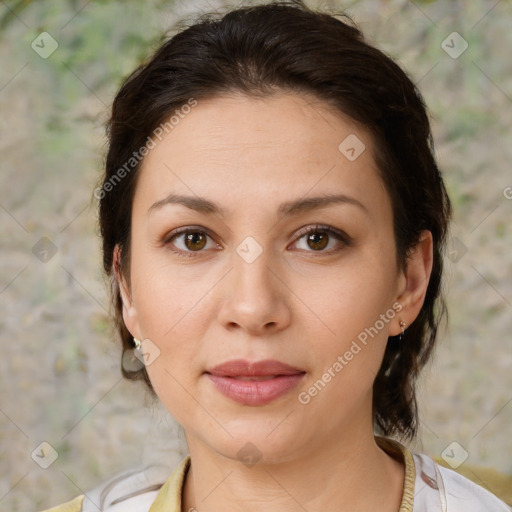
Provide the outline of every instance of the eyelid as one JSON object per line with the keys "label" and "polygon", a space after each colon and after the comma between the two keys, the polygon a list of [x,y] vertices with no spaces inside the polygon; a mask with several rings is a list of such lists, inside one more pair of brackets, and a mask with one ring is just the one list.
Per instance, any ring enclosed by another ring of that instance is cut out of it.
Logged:
{"label": "eyelid", "polygon": [[306,226],[295,233],[295,235],[299,238],[311,232],[319,231],[333,233],[339,237],[347,242],[351,241],[351,237],[343,231],[333,227],[334,226],[319,224],[310,225]]}
{"label": "eyelid", "polygon": [[202,226],[196,225],[188,225],[190,226],[185,226],[177,228],[164,236],[163,241],[164,244],[170,243],[171,240],[179,235],[191,233],[197,233],[195,232],[203,233],[209,236],[210,238],[215,239],[215,237],[210,230]]}

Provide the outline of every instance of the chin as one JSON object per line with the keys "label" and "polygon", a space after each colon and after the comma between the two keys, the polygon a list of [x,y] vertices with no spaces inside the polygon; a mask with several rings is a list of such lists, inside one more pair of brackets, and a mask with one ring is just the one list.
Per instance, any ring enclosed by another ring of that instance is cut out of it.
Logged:
{"label": "chin", "polygon": [[212,449],[225,457],[235,461],[239,461],[248,467],[258,464],[276,464],[290,461],[296,458],[299,452],[303,453],[308,443],[304,436],[304,428],[288,424],[285,426],[276,422],[269,423],[264,414],[260,420],[244,421],[237,420],[236,424],[232,422],[226,425],[226,429],[232,437],[220,434],[202,436]]}

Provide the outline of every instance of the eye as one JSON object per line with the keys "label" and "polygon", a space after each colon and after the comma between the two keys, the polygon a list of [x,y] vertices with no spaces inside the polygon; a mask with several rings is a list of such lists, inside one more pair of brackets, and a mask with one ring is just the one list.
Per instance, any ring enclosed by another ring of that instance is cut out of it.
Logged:
{"label": "eye", "polygon": [[[301,250],[308,252],[326,253],[329,254],[337,251],[351,244],[352,239],[345,233],[331,226],[315,225],[301,229],[296,235],[300,238],[294,244]],[[164,244],[169,246],[172,251],[183,257],[193,257],[195,253],[201,253],[208,249],[220,250],[221,246],[213,240],[213,238],[206,229],[198,226],[186,226],[188,227],[179,228],[170,233],[164,240]],[[302,247],[300,247],[300,242],[303,242]]]}
{"label": "eye", "polygon": [[170,233],[163,242],[167,245],[170,245],[171,250],[181,255],[188,257],[193,255],[190,253],[201,252],[205,249],[219,248],[220,246],[214,242],[212,238],[204,228],[189,226],[188,227],[180,228]]}
{"label": "eye", "polygon": [[350,245],[351,239],[347,234],[337,229],[330,226],[317,225],[304,228],[298,232],[299,240],[295,244],[302,241],[304,242],[302,247],[297,247],[308,252],[316,252],[329,253],[337,251],[346,246]]}

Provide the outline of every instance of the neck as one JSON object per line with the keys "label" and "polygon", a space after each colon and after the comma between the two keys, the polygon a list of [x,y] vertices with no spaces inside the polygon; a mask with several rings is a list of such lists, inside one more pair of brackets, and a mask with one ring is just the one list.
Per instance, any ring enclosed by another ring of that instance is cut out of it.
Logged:
{"label": "neck", "polygon": [[187,438],[192,463],[187,476],[184,489],[182,511],[210,512],[228,509],[232,512],[299,512],[319,510],[341,512],[345,511],[356,512],[374,509],[384,512],[398,512],[403,491],[404,471],[403,465],[387,454],[377,446],[372,431],[355,430],[312,443],[300,451],[300,455],[282,462],[270,462],[263,460],[250,467],[216,452],[196,438]]}

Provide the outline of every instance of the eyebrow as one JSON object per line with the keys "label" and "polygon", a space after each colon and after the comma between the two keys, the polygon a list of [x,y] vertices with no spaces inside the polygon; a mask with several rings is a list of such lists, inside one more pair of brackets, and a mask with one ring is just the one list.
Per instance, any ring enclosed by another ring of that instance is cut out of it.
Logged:
{"label": "eyebrow", "polygon": [[[327,194],[325,195],[299,199],[282,203],[278,208],[278,215],[284,217],[288,217],[338,204],[348,204],[358,207],[368,214],[367,208],[360,201],[353,197],[343,194]],[[152,212],[170,204],[180,204],[192,210],[209,215],[217,215],[225,218],[227,214],[227,210],[216,203],[204,198],[197,196],[191,196],[179,195],[171,193],[166,197],[154,203],[148,210],[148,215]]]}

